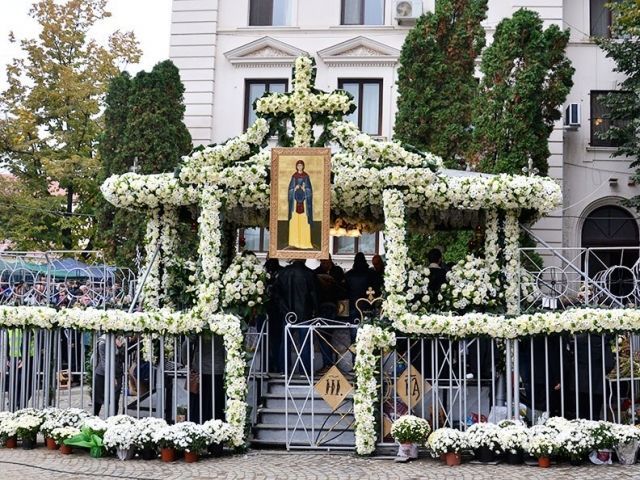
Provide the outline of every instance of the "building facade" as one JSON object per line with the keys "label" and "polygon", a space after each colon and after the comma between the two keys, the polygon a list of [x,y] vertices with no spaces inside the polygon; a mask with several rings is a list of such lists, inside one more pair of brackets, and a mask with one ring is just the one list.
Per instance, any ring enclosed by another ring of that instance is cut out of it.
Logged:
{"label": "building facade", "polygon": [[[186,90],[186,123],[196,144],[216,143],[237,135],[254,119],[252,102],[266,91],[284,92],[290,88],[292,63],[299,54],[309,54],[317,60],[317,86],[325,90],[343,88],[353,94],[358,106],[351,119],[365,132],[383,138],[392,138],[396,111],[398,58],[404,38],[419,14],[434,9],[434,0],[173,0],[170,57],[179,68]],[[566,118],[558,122],[550,138],[550,175],[563,184],[564,206],[535,224],[535,234],[555,248],[575,248],[585,246],[638,246],[638,226],[635,213],[619,205],[621,200],[638,194],[639,188],[632,182],[628,159],[611,157],[615,147],[596,135],[610,126],[601,96],[616,88],[621,76],[613,71],[614,65],[593,41],[594,36],[610,35],[611,14],[605,6],[608,0],[490,0],[485,26],[489,43],[499,21],[521,7],[537,11],[548,25],[555,24],[571,32],[568,54],[576,70],[573,87],[563,108]],[[359,238],[337,238],[333,240],[334,255],[348,255],[360,250],[370,255],[381,249],[378,235],[364,235]],[[247,248],[259,251],[267,248],[268,231],[252,230],[243,233]]]}

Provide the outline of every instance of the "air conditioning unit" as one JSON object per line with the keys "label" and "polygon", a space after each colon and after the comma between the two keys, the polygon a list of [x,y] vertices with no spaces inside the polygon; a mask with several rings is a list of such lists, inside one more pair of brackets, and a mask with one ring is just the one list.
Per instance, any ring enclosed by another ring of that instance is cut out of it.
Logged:
{"label": "air conditioning unit", "polygon": [[406,23],[415,23],[415,21],[423,12],[423,7],[422,0],[395,0],[394,5],[394,17],[398,22],[399,24]]}
{"label": "air conditioning unit", "polygon": [[565,120],[564,122],[565,126],[570,128],[575,129],[580,126],[581,122],[581,105],[578,103],[572,103],[567,106],[565,113]]}

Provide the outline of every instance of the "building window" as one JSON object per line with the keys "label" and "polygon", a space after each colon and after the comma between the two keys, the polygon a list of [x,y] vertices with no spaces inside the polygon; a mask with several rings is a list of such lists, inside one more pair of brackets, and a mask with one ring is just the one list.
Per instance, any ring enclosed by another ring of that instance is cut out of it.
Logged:
{"label": "building window", "polygon": [[620,0],[590,0],[590,35],[593,37],[611,37],[611,28],[613,21],[613,15],[611,9],[606,6],[610,3],[615,3]]}
{"label": "building window", "polygon": [[384,25],[384,0],[342,0],[341,21],[342,25]]}
{"label": "building window", "polygon": [[333,237],[333,254],[338,255],[345,254],[352,255],[358,252],[361,252],[367,255],[373,255],[379,253],[379,235],[375,233],[363,233],[358,237]]}
{"label": "building window", "polygon": [[372,135],[381,135],[382,129],[382,79],[338,79],[338,87],[352,94],[357,107],[355,111],[345,119],[356,124],[362,132]]}
{"label": "building window", "polygon": [[612,126],[624,126],[624,121],[611,119],[609,109],[604,101],[607,95],[613,93],[617,95],[624,95],[628,92],[612,91],[591,91],[591,117],[590,121],[591,127],[591,134],[590,145],[598,147],[617,147],[618,143],[616,140],[601,138]]}
{"label": "building window", "polygon": [[255,100],[261,97],[266,93],[271,92],[286,93],[288,86],[288,81],[285,79],[263,79],[259,80],[247,79],[245,82],[245,103],[244,126],[245,131],[256,119],[254,107]]}
{"label": "building window", "polygon": [[239,230],[239,246],[241,250],[246,250],[254,252],[268,252],[269,246],[269,230],[265,228],[247,228]]}
{"label": "building window", "polygon": [[290,25],[291,15],[291,0],[250,0],[249,26],[285,26]]}

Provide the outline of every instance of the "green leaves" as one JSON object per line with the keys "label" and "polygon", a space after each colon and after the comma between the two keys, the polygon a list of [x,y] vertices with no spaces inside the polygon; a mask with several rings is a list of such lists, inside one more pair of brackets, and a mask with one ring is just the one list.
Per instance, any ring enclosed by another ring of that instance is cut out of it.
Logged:
{"label": "green leaves", "polygon": [[543,21],[536,12],[522,9],[515,12],[511,18],[505,18],[497,26],[493,42],[483,53],[481,67],[483,77],[480,86],[480,92],[474,107],[473,122],[474,130],[470,159],[482,172],[497,173],[522,174],[530,159],[538,173],[545,176],[549,170],[547,160],[549,156],[548,139],[554,124],[561,116],[560,108],[573,84],[572,77],[574,70],[565,54],[570,31],[561,31],[555,24],[543,30]]}

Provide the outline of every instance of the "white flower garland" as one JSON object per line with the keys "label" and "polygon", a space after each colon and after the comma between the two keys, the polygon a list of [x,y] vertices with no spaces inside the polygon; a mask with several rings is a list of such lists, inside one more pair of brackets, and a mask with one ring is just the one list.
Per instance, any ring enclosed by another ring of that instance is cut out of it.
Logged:
{"label": "white flower garland", "polygon": [[494,209],[486,210],[485,240],[484,243],[484,258],[488,265],[493,265],[497,270],[498,266],[498,257],[500,252],[499,241],[499,226],[498,211]]}
{"label": "white flower garland", "polygon": [[269,132],[269,125],[265,119],[259,118],[242,134],[220,145],[205,148],[194,152],[188,156],[183,157],[183,163],[180,172],[180,180],[186,184],[192,183],[196,184],[215,183],[220,178],[219,174],[224,168],[232,165],[250,154],[254,148],[261,146]]}
{"label": "white flower garland", "polygon": [[505,287],[506,311],[508,315],[513,315],[519,313],[519,272],[520,268],[519,255],[519,234],[518,211],[512,211],[506,212],[504,224],[505,244],[504,250],[505,266]]}
{"label": "white flower garland", "polygon": [[392,318],[406,311],[406,299],[404,294],[407,276],[407,270],[408,248],[405,241],[406,227],[404,218],[405,214],[402,192],[390,189],[383,192],[385,223],[384,237],[386,257],[386,262],[384,281],[386,296],[383,307],[386,315]]}
{"label": "white flower garland", "polygon": [[202,273],[198,289],[198,308],[202,317],[217,311],[219,307],[220,287],[222,272],[222,265],[220,257],[221,249],[221,224],[220,213],[222,206],[220,191],[214,187],[208,185],[202,190],[201,206],[201,213],[198,221],[200,225],[200,241],[198,250]]}
{"label": "white flower garland", "polygon": [[162,269],[162,278],[160,284],[161,288],[160,293],[160,303],[162,307],[172,308],[175,306],[170,303],[169,292],[172,286],[173,279],[169,268],[176,263],[176,252],[178,240],[178,208],[165,207],[160,217],[161,225],[161,229],[160,244],[161,248],[157,262]]}
{"label": "white flower garland", "polygon": [[447,282],[442,286],[441,293],[445,306],[457,311],[464,311],[471,307],[495,307],[502,295],[498,275],[498,267],[495,259],[492,264],[483,258],[478,258],[473,255],[469,255],[453,266],[446,276]]}
{"label": "white flower garland", "polygon": [[230,309],[237,310],[245,307],[252,308],[263,303],[266,289],[266,285],[267,275],[262,263],[255,255],[237,255],[234,259],[223,276],[222,281],[223,288],[222,295],[222,306],[227,312]]}
{"label": "white flower garland", "polygon": [[295,59],[293,81],[293,91],[289,93],[274,93],[256,100],[256,114],[263,116],[279,116],[291,114],[293,116],[294,134],[293,144],[297,147],[309,147],[312,142],[313,129],[312,112],[318,114],[333,114],[337,112],[343,115],[349,113],[352,103],[351,97],[344,92],[336,91],[329,93],[316,93],[312,92],[315,68],[311,57],[302,56]]}
{"label": "white flower garland", "polygon": [[353,397],[354,407],[356,446],[357,453],[364,455],[372,453],[375,449],[376,434],[375,421],[375,403],[379,393],[379,387],[377,381],[377,370],[379,366],[379,356],[375,354],[375,350],[388,348],[395,345],[395,334],[380,327],[371,325],[363,325],[358,330],[356,341],[356,352],[354,370],[356,377],[356,390]]}
{"label": "white flower garland", "polygon": [[120,175],[113,175],[106,180],[101,187],[101,191],[105,199],[117,207],[135,209],[156,208],[162,205],[182,206],[194,204],[197,200],[199,195],[197,188],[189,185],[184,185],[171,173],[144,175],[130,172]]}
{"label": "white flower garland", "polygon": [[161,232],[160,213],[160,208],[152,209],[149,215],[144,242],[145,244],[145,260],[142,272],[148,272],[146,280],[142,288],[142,302],[145,309],[156,309],[160,308],[162,291],[161,287],[160,270],[160,264],[161,260],[156,256],[155,262],[153,257],[156,249],[160,241]]}

